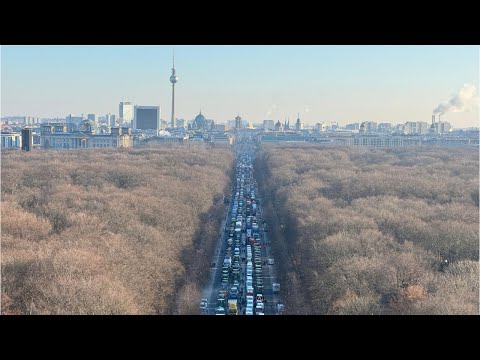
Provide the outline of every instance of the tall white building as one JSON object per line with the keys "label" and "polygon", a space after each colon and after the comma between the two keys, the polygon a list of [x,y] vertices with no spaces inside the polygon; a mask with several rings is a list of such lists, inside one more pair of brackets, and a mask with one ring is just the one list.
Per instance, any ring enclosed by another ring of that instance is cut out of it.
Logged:
{"label": "tall white building", "polygon": [[119,107],[119,118],[118,120],[120,125],[127,126],[132,126],[132,122],[134,115],[134,110],[133,103],[131,102],[120,102]]}
{"label": "tall white building", "polygon": [[107,126],[111,127],[115,127],[116,125],[116,119],[115,114],[110,114],[110,113],[106,115],[106,120]]}

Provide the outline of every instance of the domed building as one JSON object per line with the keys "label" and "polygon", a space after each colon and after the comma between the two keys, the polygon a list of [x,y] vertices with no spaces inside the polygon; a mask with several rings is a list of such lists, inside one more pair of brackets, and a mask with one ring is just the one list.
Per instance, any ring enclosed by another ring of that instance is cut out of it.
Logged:
{"label": "domed building", "polygon": [[207,122],[205,117],[202,115],[201,110],[200,111],[199,115],[196,116],[192,124],[192,129],[205,129],[206,125]]}

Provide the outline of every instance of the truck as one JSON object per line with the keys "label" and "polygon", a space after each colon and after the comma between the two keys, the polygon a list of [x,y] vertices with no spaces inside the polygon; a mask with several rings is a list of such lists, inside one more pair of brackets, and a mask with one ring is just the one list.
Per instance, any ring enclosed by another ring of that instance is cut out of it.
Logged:
{"label": "truck", "polygon": [[237,300],[238,299],[229,299],[228,302],[228,315],[238,315]]}

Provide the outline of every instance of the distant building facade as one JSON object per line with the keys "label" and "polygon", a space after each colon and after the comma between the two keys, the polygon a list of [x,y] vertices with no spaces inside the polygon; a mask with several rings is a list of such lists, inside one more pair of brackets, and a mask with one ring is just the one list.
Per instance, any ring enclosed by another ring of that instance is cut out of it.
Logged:
{"label": "distant building facade", "polygon": [[360,126],[360,124],[358,123],[353,123],[351,124],[347,124],[345,128],[348,130],[359,130]]}
{"label": "distant building facade", "polygon": [[57,124],[55,125],[43,125],[41,131],[41,147],[45,149],[53,148],[54,149],[67,149],[90,148],[107,148],[132,147],[133,145],[131,133],[131,129],[127,127],[122,128],[118,127],[113,127],[110,134],[95,134],[87,129],[83,131],[68,132],[66,126],[61,124]]}
{"label": "distant building facade", "polygon": [[72,124],[79,125],[84,120],[83,117],[84,116],[81,116],[69,114],[66,118],[66,123],[68,124]]}
{"label": "distant building facade", "polygon": [[264,120],[263,123],[263,129],[266,131],[274,131],[275,129],[275,124],[274,120]]}
{"label": "distant building facade", "polygon": [[216,124],[215,126],[215,130],[221,132],[226,132],[230,129],[229,128],[228,124]]}
{"label": "distant building facade", "polygon": [[373,133],[377,132],[377,122],[369,121],[365,123],[365,132],[368,133]]}
{"label": "distant building facade", "polygon": [[187,122],[183,119],[176,119],[176,127],[182,128],[186,128],[187,126]]}
{"label": "distant building facade", "polygon": [[115,114],[107,114],[106,117],[106,125],[109,127],[115,127],[116,125],[116,118]]}
{"label": "distant building facade", "polygon": [[427,122],[407,122],[405,123],[404,132],[407,134],[427,134],[428,132],[429,126]]}
{"label": "distant building facade", "polygon": [[121,126],[132,126],[132,122],[134,117],[134,110],[133,103],[131,102],[125,102],[121,101],[119,105],[119,117],[118,121]]}
{"label": "distant building facade", "polygon": [[218,134],[211,134],[210,139],[213,144],[225,145],[230,146],[234,144],[234,139],[235,139],[231,134],[225,133],[220,133]]}
{"label": "distant building facade", "polygon": [[22,138],[22,142],[21,149],[24,151],[31,151],[33,148],[33,140],[32,129],[30,128],[23,128],[21,134]]}
{"label": "distant building facade", "polygon": [[154,130],[158,131],[161,129],[160,124],[160,106],[135,106],[135,113],[133,121],[133,126],[134,130]]}
{"label": "distant building facade", "polygon": [[391,123],[379,123],[377,127],[377,132],[384,133],[388,133],[392,132],[392,127]]}
{"label": "distant building facade", "polygon": [[435,122],[435,131],[442,134],[451,132],[452,130],[451,124],[448,122],[445,121]]}
{"label": "distant building facade", "polygon": [[22,144],[22,137],[20,133],[14,132],[2,132],[1,135],[1,148],[21,148]]}

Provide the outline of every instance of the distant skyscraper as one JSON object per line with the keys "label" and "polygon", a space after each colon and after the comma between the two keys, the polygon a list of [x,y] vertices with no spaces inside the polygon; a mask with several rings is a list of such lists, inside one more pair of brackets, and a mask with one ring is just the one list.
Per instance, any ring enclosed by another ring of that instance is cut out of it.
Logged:
{"label": "distant skyscraper", "polygon": [[97,120],[96,114],[87,114],[87,119],[91,121],[96,122]]}
{"label": "distant skyscraper", "polygon": [[160,130],[160,110],[159,106],[135,106],[135,112],[134,123],[133,128],[143,130]]}
{"label": "distant skyscraper", "polygon": [[133,106],[132,102],[120,102],[119,109],[119,124],[122,125],[131,126],[131,121],[133,120],[134,112]]}
{"label": "distant skyscraper", "polygon": [[113,114],[107,114],[106,116],[106,120],[107,126],[111,127],[115,127],[116,126],[116,122],[115,115]]}
{"label": "distant skyscraper", "polygon": [[239,116],[235,117],[235,129],[240,129],[242,127],[242,123],[241,118],[242,117]]}
{"label": "distant skyscraper", "polygon": [[173,61],[172,74],[170,77],[170,81],[172,84],[172,100],[171,119],[171,127],[176,127],[175,118],[175,83],[177,83],[178,79],[178,77],[176,76],[174,60],[174,54],[173,56]]}

